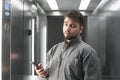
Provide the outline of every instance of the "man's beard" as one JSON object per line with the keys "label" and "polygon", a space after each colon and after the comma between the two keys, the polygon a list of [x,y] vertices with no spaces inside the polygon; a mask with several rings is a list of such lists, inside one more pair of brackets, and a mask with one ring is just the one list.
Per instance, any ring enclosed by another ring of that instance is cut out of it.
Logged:
{"label": "man's beard", "polygon": [[65,37],[64,35],[65,40],[71,40],[78,37],[78,35],[74,35],[76,36],[71,36]]}

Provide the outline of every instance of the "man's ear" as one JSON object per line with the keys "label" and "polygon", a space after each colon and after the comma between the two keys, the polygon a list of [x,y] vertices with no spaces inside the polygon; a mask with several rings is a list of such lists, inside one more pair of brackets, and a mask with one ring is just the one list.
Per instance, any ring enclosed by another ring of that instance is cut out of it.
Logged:
{"label": "man's ear", "polygon": [[80,29],[80,33],[84,32],[83,31],[83,28],[85,27],[81,26]]}

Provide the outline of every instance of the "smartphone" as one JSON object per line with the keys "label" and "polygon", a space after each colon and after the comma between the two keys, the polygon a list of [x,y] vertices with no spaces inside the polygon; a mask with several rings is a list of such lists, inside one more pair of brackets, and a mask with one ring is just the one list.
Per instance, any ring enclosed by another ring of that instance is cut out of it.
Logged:
{"label": "smartphone", "polygon": [[38,68],[38,66],[35,62],[31,62],[32,64]]}

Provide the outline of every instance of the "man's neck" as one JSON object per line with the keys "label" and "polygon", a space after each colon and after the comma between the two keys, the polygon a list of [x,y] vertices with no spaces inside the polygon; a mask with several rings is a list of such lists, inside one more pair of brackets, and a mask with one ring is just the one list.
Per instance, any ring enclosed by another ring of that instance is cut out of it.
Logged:
{"label": "man's neck", "polygon": [[70,43],[71,40],[67,40],[68,39],[64,40],[67,42],[65,43]]}
{"label": "man's neck", "polygon": [[81,36],[79,36],[70,40],[66,39],[65,38],[66,43],[69,43],[73,40],[79,37]]}

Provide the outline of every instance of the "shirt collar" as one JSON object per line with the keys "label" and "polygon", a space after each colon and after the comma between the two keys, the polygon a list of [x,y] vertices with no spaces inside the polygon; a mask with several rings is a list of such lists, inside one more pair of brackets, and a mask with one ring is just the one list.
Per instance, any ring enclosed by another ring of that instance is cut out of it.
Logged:
{"label": "shirt collar", "polygon": [[82,39],[81,37],[77,37],[73,39],[68,43],[64,40],[65,44],[70,45],[77,43],[83,40]]}

